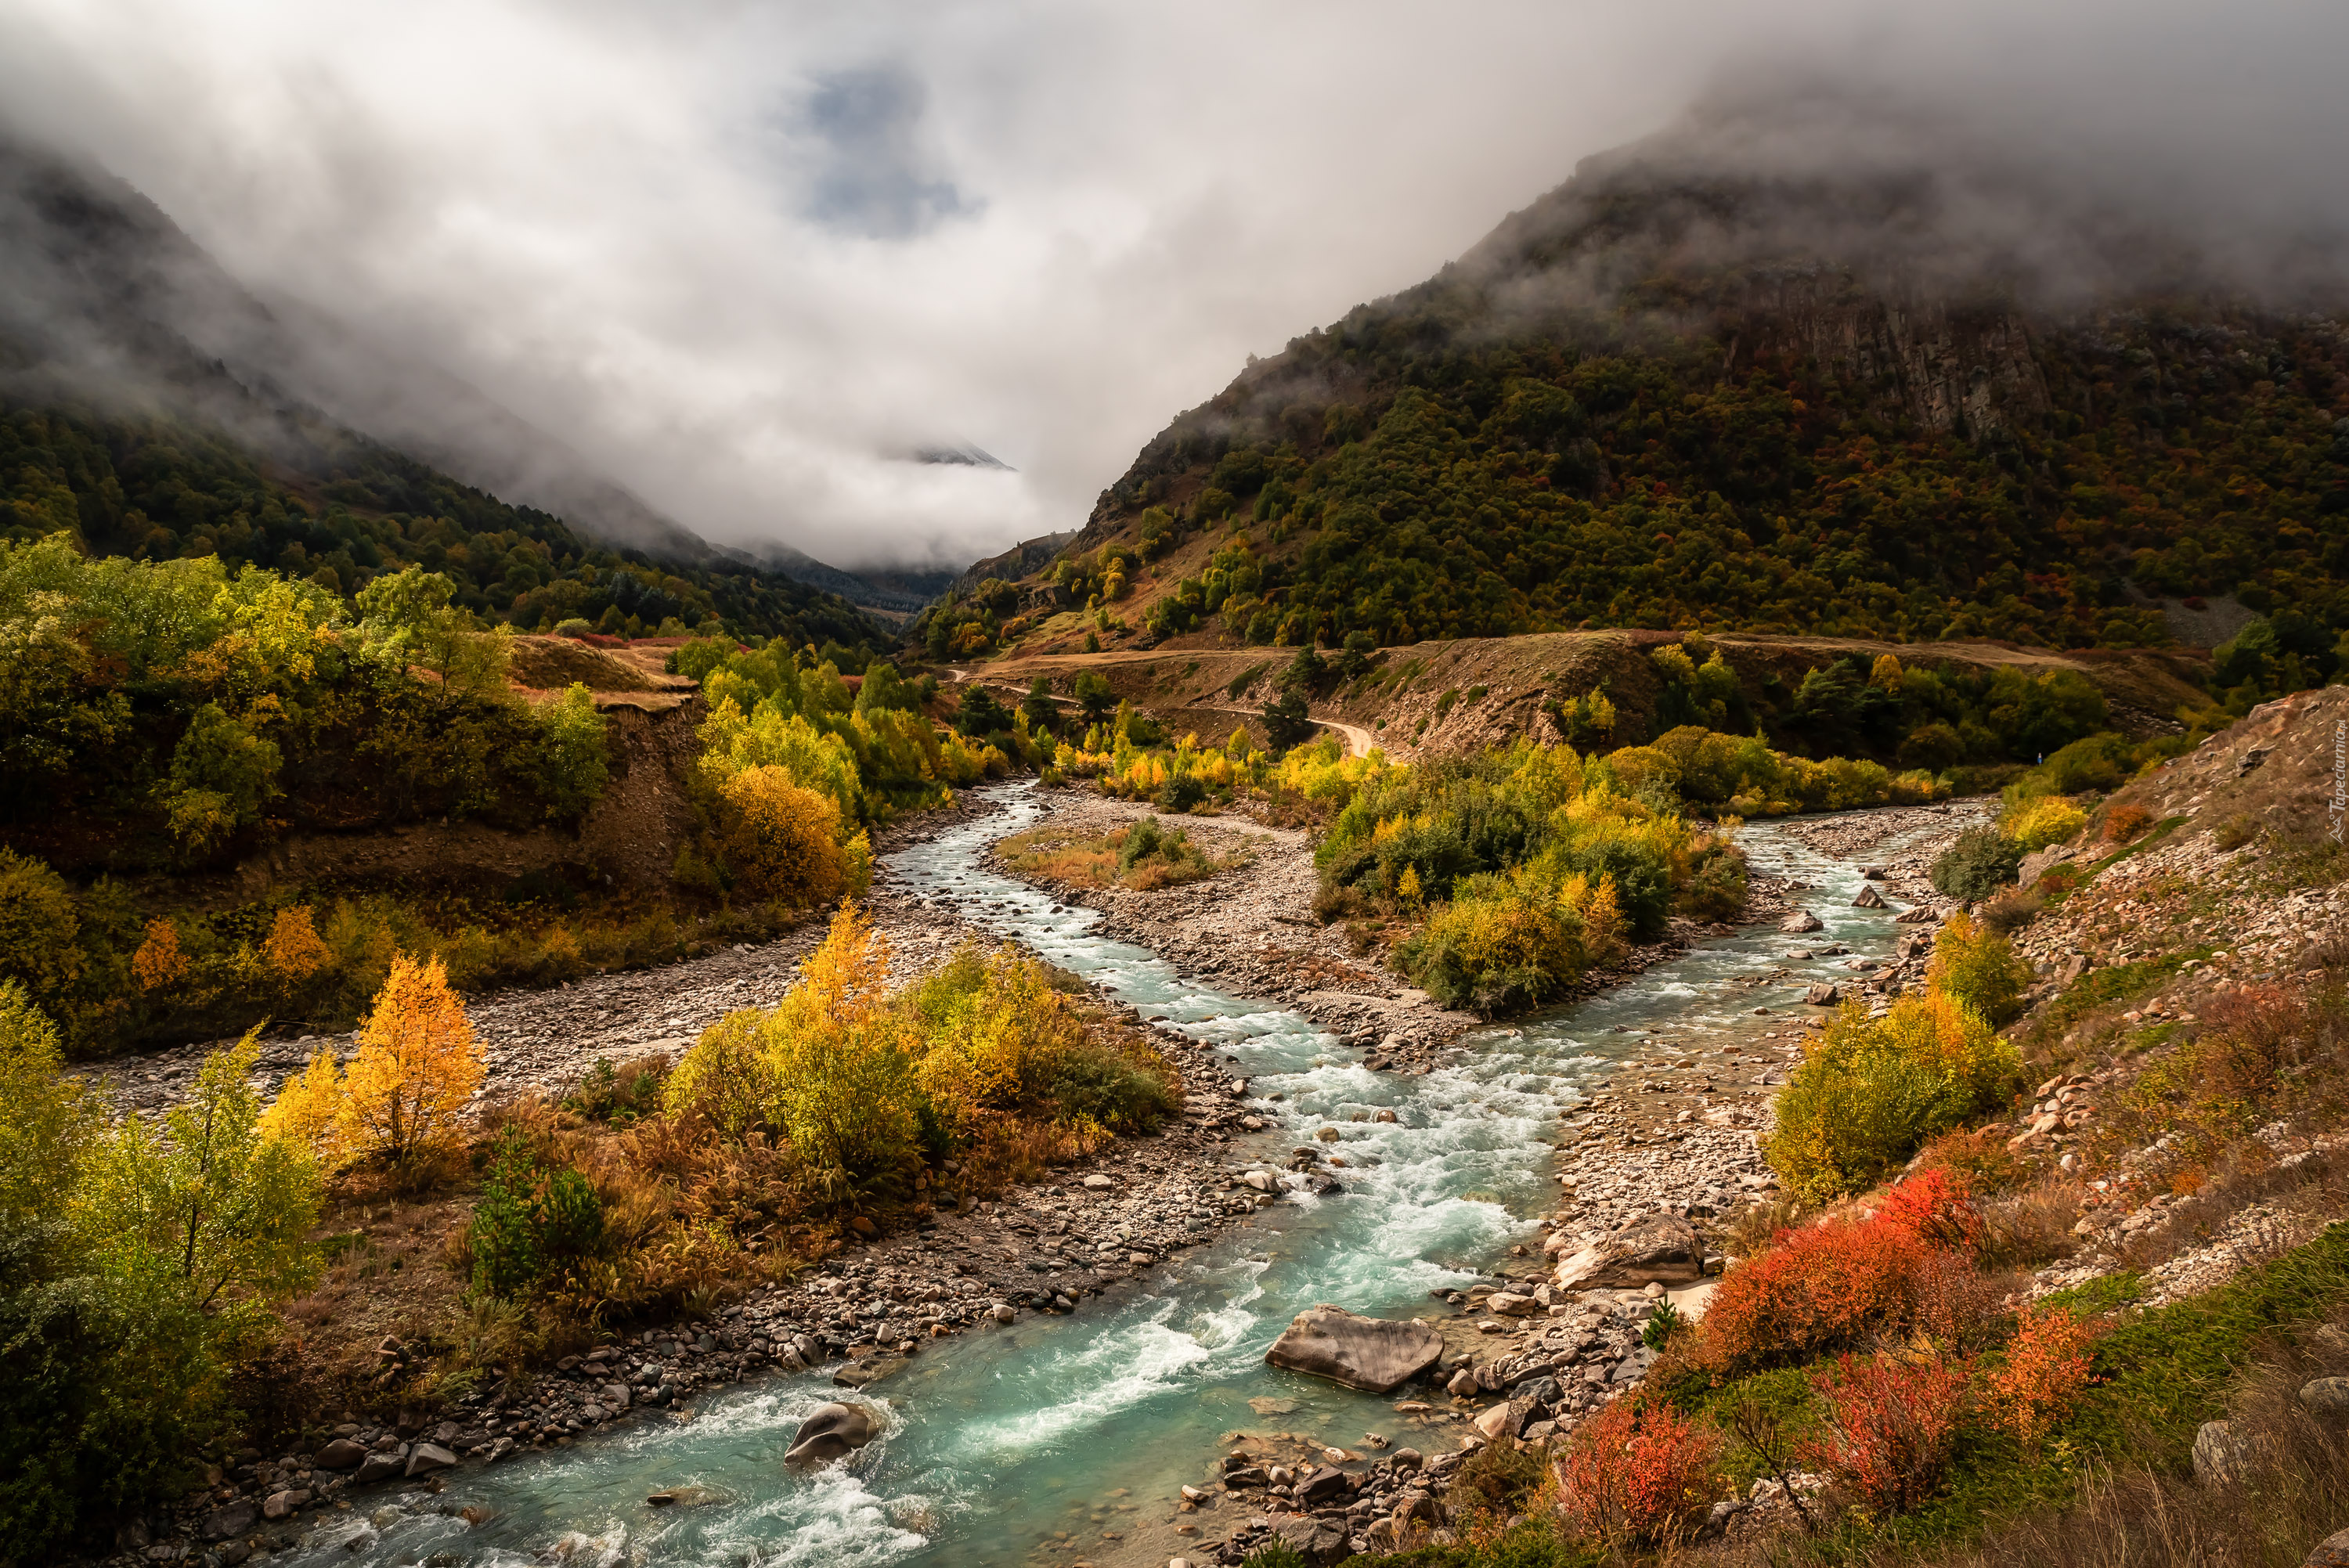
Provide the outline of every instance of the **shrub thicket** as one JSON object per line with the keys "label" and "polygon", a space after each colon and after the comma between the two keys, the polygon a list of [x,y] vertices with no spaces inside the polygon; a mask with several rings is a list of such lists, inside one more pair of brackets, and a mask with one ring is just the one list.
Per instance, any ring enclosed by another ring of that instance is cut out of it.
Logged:
{"label": "shrub thicket", "polygon": [[2000,1104],[2012,1090],[2020,1067],[2016,1052],[1973,1007],[1943,991],[1901,998],[1879,1019],[1857,1002],[1845,1003],[1792,1074],[1776,1104],[1777,1126],[1764,1145],[1765,1157],[1790,1190],[1813,1197],[1830,1197],[1859,1189],[1905,1162],[1930,1138]]}
{"label": "shrub thicket", "polygon": [[119,1520],[186,1483],[189,1459],[226,1415],[226,1367],[264,1332],[267,1301],[310,1279],[317,1261],[305,1238],[317,1219],[318,1171],[305,1150],[263,1125],[248,1078],[257,1049],[252,1038],[206,1057],[187,1097],[157,1128],[132,1113],[109,1130],[103,1106],[87,1084],[63,1074],[57,1032],[15,981],[0,981],[0,1562],[49,1561],[68,1546],[100,1547]]}
{"label": "shrub thicket", "polygon": [[2022,1014],[2023,994],[2033,979],[2031,966],[2015,951],[2003,934],[1961,913],[1944,922],[1938,931],[1927,977],[1928,986],[1944,993],[1977,1012],[1993,1026],[2002,1026]]}
{"label": "shrub thicket", "polygon": [[1174,1108],[1169,1071],[1156,1057],[1099,1043],[1039,963],[1006,950],[988,956],[968,949],[909,990],[891,993],[888,944],[852,903],[836,916],[826,941],[802,967],[802,981],[773,1010],[737,1012],[704,1034],[667,1081],[663,1102],[672,1115],[701,1114],[727,1139],[771,1138],[815,1203],[848,1206],[904,1196],[926,1153],[957,1150],[982,1164],[1015,1157],[1036,1122],[1052,1127],[1059,1147],[1090,1148],[1112,1132],[1149,1126]]}
{"label": "shrub thicket", "polygon": [[1994,828],[1984,826],[1966,830],[1933,861],[1929,873],[1933,887],[1947,897],[1969,901],[1982,900],[2014,882],[2024,852],[2021,845]]}

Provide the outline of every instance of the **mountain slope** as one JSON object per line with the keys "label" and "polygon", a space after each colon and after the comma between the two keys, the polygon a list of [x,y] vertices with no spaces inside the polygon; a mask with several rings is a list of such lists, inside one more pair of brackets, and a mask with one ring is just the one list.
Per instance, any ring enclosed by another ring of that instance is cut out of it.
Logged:
{"label": "mountain slope", "polygon": [[874,635],[873,624],[840,599],[700,539],[596,474],[575,453],[462,382],[297,304],[264,305],[131,188],[58,157],[0,139],[0,515],[6,533],[19,537],[68,527],[97,551],[157,556],[206,552],[316,575],[347,594],[379,569],[418,560],[452,576],[468,608],[530,628],[576,616],[644,627],[719,619],[741,632],[854,645]]}
{"label": "mountain slope", "polygon": [[[1598,626],[1682,627],[1909,639],[1985,635],[2063,646],[2160,643],[2176,602],[2234,594],[2325,671],[2349,617],[2349,338],[2337,294],[2261,304],[2199,253],[2026,169],[1889,143],[1868,168],[1785,159],[1765,167],[1737,150],[1768,139],[1733,121],[1696,127],[1593,160],[1431,280],[1296,340],[1147,444],[1058,563],[1012,600],[1033,612],[1101,598],[1138,634],[1295,644],[1365,633],[1378,643]],[[1035,615],[1030,651],[1072,647],[1087,628],[1071,616]]]}

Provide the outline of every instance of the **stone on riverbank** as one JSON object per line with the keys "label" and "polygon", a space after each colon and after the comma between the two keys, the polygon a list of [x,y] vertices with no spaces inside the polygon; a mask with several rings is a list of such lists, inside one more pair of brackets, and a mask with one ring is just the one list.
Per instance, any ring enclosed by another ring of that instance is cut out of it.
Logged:
{"label": "stone on riverbank", "polygon": [[1669,1215],[1654,1215],[1599,1239],[1560,1260],[1554,1278],[1560,1287],[1582,1290],[1600,1288],[1630,1289],[1654,1283],[1669,1286],[1691,1285],[1702,1278],[1702,1244],[1689,1222]]}
{"label": "stone on riverbank", "polygon": [[409,1478],[437,1470],[454,1467],[458,1461],[454,1452],[435,1443],[423,1442],[414,1445],[404,1470],[404,1475]]}
{"label": "stone on riverbank", "polygon": [[1441,1335],[1423,1323],[1370,1318],[1325,1304],[1299,1314],[1265,1356],[1269,1365],[1330,1379],[1357,1389],[1383,1394],[1433,1369],[1441,1360],[1444,1347]]}

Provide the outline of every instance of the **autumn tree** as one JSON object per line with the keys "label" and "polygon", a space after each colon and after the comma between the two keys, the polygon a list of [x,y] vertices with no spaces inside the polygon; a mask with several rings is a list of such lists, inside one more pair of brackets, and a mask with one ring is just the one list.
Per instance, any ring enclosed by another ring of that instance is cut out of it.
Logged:
{"label": "autumn tree", "polygon": [[159,918],[149,921],[141,944],[133,954],[131,965],[133,977],[142,991],[151,992],[185,980],[191,967],[181,946],[175,923],[167,919]]}
{"label": "autumn tree", "polygon": [[339,1124],[344,1090],[342,1077],[332,1047],[321,1046],[303,1073],[287,1078],[263,1117],[264,1135],[283,1138],[308,1152],[328,1171],[340,1164],[343,1153]]}
{"label": "autumn tree", "polygon": [[64,1077],[57,1033],[17,981],[0,978],[0,1218],[37,1222],[51,1220],[62,1212],[97,1126],[98,1109],[81,1078]]}
{"label": "autumn tree", "polygon": [[348,1067],[337,1114],[337,1131],[350,1158],[379,1157],[400,1167],[453,1145],[458,1136],[457,1119],[483,1078],[482,1055],[461,1004],[448,984],[445,965],[436,956],[420,965],[404,954],[394,957],[391,971],[361,1031],[359,1049]]}
{"label": "autumn tree", "polygon": [[759,896],[802,905],[818,905],[840,895],[848,882],[848,866],[839,841],[840,809],[829,798],[801,786],[786,769],[771,764],[742,769],[720,786],[724,823],[722,844],[727,861],[747,889]]}
{"label": "autumn tree", "polygon": [[288,990],[308,980],[330,961],[333,954],[316,934],[309,905],[281,908],[274,916],[269,935],[263,944],[262,955],[272,975]]}
{"label": "autumn tree", "polygon": [[307,1150],[264,1129],[257,1096],[248,1081],[259,1055],[257,1028],[233,1048],[207,1055],[190,1095],[165,1117],[163,1130],[133,1114],[93,1151],[90,1174],[80,1193],[81,1219],[103,1252],[141,1252],[181,1282],[201,1310],[218,1310],[224,1297],[247,1291],[274,1295],[304,1286],[316,1274],[316,1254],[305,1240],[317,1217],[320,1176]]}

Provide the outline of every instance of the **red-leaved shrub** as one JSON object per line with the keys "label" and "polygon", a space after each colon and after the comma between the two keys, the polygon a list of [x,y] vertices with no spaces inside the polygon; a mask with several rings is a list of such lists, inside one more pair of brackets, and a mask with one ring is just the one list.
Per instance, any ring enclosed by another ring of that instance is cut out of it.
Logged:
{"label": "red-leaved shrub", "polygon": [[1980,1238],[1984,1223],[1962,1175],[1945,1168],[1927,1168],[1893,1187],[1878,1204],[1878,1216],[1886,1222],[1901,1227],[1935,1248],[1969,1248]]}
{"label": "red-leaved shrub", "polygon": [[1908,1510],[1934,1493],[1947,1470],[1962,1413],[1966,1377],[1962,1364],[1931,1360],[1910,1364],[1887,1357],[1864,1358],[1842,1357],[1833,1373],[1816,1374],[1813,1380],[1828,1405],[1826,1433],[1808,1448],[1808,1461],[1834,1474],[1855,1501],[1880,1516]]}
{"label": "red-leaved shrub", "polygon": [[2150,811],[2139,805],[2130,803],[2115,807],[2108,812],[2104,826],[2104,837],[2111,843],[2127,843],[2142,834],[2154,820]]}
{"label": "red-leaved shrub", "polygon": [[2003,1319],[2001,1287],[1980,1271],[1968,1254],[1952,1250],[1930,1252],[1909,1276],[1910,1300],[1907,1331],[1911,1340],[1923,1339],[1945,1354],[1969,1353],[1982,1348]]}
{"label": "red-leaved shrub", "polygon": [[1718,1369],[1735,1373],[1765,1365],[1804,1361],[1826,1353],[1869,1348],[1881,1338],[1904,1339],[1920,1333],[1951,1349],[1973,1341],[1995,1313],[1995,1300],[1965,1249],[1982,1234],[1982,1219],[1960,1175],[1944,1169],[1928,1169],[1895,1186],[1868,1219],[1839,1218],[1780,1232],[1769,1247],[1725,1274],[1702,1319],[1705,1359]]}
{"label": "red-leaved shrub", "polygon": [[1706,1360],[1725,1370],[1737,1371],[1772,1363],[1803,1360],[1825,1352],[1866,1346],[1884,1331],[1904,1328],[1910,1311],[1912,1279],[1930,1251],[1913,1233],[1878,1219],[1864,1222],[1844,1219],[1783,1231],[1769,1248],[1724,1274],[1702,1320]]}
{"label": "red-leaved shrub", "polygon": [[1561,1509],[1574,1531],[1599,1543],[1660,1543],[1686,1533],[1701,1522],[1723,1486],[1719,1465],[1723,1439],[1711,1424],[1685,1417],[1668,1406],[1640,1408],[1629,1397],[1618,1399],[1578,1429],[1557,1465]]}
{"label": "red-leaved shrub", "polygon": [[2067,1416],[2090,1381],[2095,1330],[2064,1308],[2044,1310],[2027,1309],[2020,1315],[2015,1335],[2007,1350],[2004,1365],[1988,1376],[1986,1386],[1998,1419],[2027,1445],[2035,1445]]}

